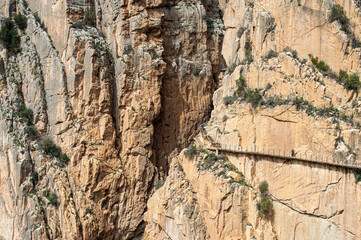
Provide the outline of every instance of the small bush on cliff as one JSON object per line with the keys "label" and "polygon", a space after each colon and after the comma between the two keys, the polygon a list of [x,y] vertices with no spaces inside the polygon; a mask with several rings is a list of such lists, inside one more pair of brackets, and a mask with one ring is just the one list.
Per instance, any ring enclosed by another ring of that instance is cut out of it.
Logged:
{"label": "small bush on cliff", "polygon": [[37,171],[33,171],[32,173],[31,171],[30,179],[34,186],[35,185],[37,184],[39,179],[38,174],[38,172]]}
{"label": "small bush on cliff", "polygon": [[271,199],[267,196],[262,196],[260,201],[257,204],[257,208],[261,217],[265,216],[269,216],[271,213],[272,208],[272,204]]}
{"label": "small bush on cliff", "polygon": [[361,83],[360,84],[359,76],[355,74],[353,74],[346,80],[345,87],[348,90],[357,90]]}
{"label": "small bush on cliff", "polygon": [[197,149],[195,145],[193,144],[191,145],[190,145],[184,153],[184,155],[188,157],[189,156],[193,156],[197,154]]}
{"label": "small bush on cliff", "polygon": [[28,126],[25,128],[25,132],[28,136],[30,140],[34,140],[38,139],[40,135],[35,126]]}
{"label": "small bush on cliff", "polygon": [[262,181],[259,186],[259,189],[260,193],[264,195],[265,194],[268,192],[268,182],[266,181]]}
{"label": "small bush on cliff", "polygon": [[165,182],[165,180],[161,180],[157,181],[155,185],[155,189],[157,190],[163,186]]}
{"label": "small bush on cliff", "polygon": [[21,120],[22,121],[26,121],[28,124],[29,126],[32,122],[33,116],[33,113],[31,109],[25,108],[27,107],[23,104],[19,104],[17,107],[17,115]]}
{"label": "small bush on cliff", "polygon": [[235,93],[239,96],[241,96],[242,92],[247,88],[247,85],[246,80],[244,76],[242,76],[237,80],[236,81],[237,89]]}
{"label": "small bush on cliff", "polygon": [[83,21],[78,21],[73,23],[72,22],[72,27],[75,28],[79,29],[83,29],[87,26],[86,25]]}
{"label": "small bush on cliff", "polygon": [[59,203],[58,200],[58,196],[54,193],[51,194],[45,197],[49,200],[49,201],[51,205],[55,206],[56,207],[57,207]]}
{"label": "small bush on cliff", "polygon": [[312,56],[311,61],[315,66],[318,69],[324,72],[326,72],[330,69],[328,65],[323,61],[318,61],[318,60],[317,56],[316,58],[314,58]]}
{"label": "small bush on cliff", "polygon": [[252,107],[255,108],[261,103],[262,99],[262,97],[260,93],[260,90],[256,88],[257,89],[248,89],[246,92],[246,96],[245,98],[246,102],[251,103]]}
{"label": "small bush on cliff", "polygon": [[20,13],[19,14],[15,14],[14,16],[14,20],[20,30],[24,31],[27,27],[27,18],[23,15]]}
{"label": "small bush on cliff", "polygon": [[344,84],[349,77],[348,73],[346,71],[342,70],[340,70],[339,73],[337,80],[339,83],[343,83]]}
{"label": "small bush on cliff", "polygon": [[93,26],[94,27],[96,23],[96,17],[94,12],[90,11],[88,11],[87,13],[86,11],[83,21],[84,23],[89,26]]}
{"label": "small bush on cliff", "polygon": [[272,211],[272,203],[268,193],[268,185],[267,181],[262,181],[259,186],[260,195],[261,199],[257,202],[257,208],[261,217],[268,217],[271,215]]}
{"label": "small bush on cliff", "polygon": [[354,173],[355,177],[355,181],[356,183],[361,182],[361,171],[357,171]]}
{"label": "small bush on cliff", "polygon": [[231,105],[237,100],[237,96],[233,95],[234,96],[227,96],[223,98],[223,102],[226,106]]}
{"label": "small bush on cliff", "polygon": [[361,42],[357,39],[356,38],[354,34],[353,34],[351,38],[351,44],[352,48],[360,48],[361,46]]}
{"label": "small bush on cliff", "polygon": [[270,50],[268,50],[270,51],[266,54],[265,59],[269,59],[273,58],[278,57],[278,53],[272,49]]}
{"label": "small bush on cliff", "polygon": [[56,145],[52,140],[48,138],[44,138],[39,142],[39,146],[41,150],[45,152],[47,154],[54,157],[60,157],[61,153],[61,148]]}
{"label": "small bush on cliff", "polygon": [[5,18],[2,23],[2,26],[0,30],[0,41],[3,46],[10,52],[8,53],[14,54],[18,53],[20,49],[20,36],[19,36],[14,24],[11,19],[12,18]]}
{"label": "small bush on cliff", "polygon": [[25,0],[22,1],[22,2],[24,6],[25,9],[28,9],[28,2]]}
{"label": "small bush on cliff", "polygon": [[60,155],[59,160],[61,163],[66,164],[68,163],[70,159],[69,158],[66,153],[64,153]]}
{"label": "small bush on cliff", "polygon": [[346,13],[341,5],[337,4],[335,4],[332,8],[331,13],[329,19],[330,22],[337,21],[341,24],[341,30],[345,31],[347,33],[351,32],[350,31],[350,26],[349,28],[350,21],[346,15]]}

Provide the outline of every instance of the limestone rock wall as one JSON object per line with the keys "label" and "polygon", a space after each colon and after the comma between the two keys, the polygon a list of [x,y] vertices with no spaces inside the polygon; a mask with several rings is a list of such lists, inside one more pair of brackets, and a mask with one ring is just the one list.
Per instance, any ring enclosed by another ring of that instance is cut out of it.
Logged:
{"label": "limestone rock wall", "polygon": [[[208,11],[201,1],[175,1],[171,3],[160,1],[32,1],[10,1],[0,6],[4,17],[12,16],[18,11],[27,16],[27,28],[22,36],[20,53],[10,57],[1,45],[1,74],[1,169],[0,179],[2,206],[0,238],[13,239],[140,239],[146,225],[143,218],[148,198],[154,191],[154,185],[164,174],[168,167],[168,155],[187,145],[199,124],[209,118],[217,64],[224,29],[209,29],[208,18],[218,19],[220,25],[219,15],[209,16]],[[40,147],[40,139],[51,138],[69,158],[69,163],[65,165],[56,158],[44,153]],[[18,113],[21,103],[33,111],[32,123],[27,123]],[[40,138],[34,140],[28,130],[28,124],[33,125],[39,133]]]}
{"label": "limestone rock wall", "polygon": [[[361,234],[359,226],[360,214],[357,210],[360,206],[360,183],[355,182],[360,173],[354,170],[300,162],[261,157],[253,157],[221,152],[218,157],[203,148],[212,146],[209,137],[221,144],[249,150],[285,155],[290,155],[293,148],[297,157],[349,164],[359,164],[360,144],[359,102],[358,91],[348,90],[337,79],[337,74],[342,70],[359,75],[360,69],[360,48],[352,44],[351,34],[342,30],[340,23],[328,21],[333,4],[341,4],[350,20],[350,26],[354,38],[360,39],[359,16],[359,4],[354,1],[230,1],[219,1],[226,30],[223,41],[222,52],[227,68],[213,96],[213,107],[211,117],[205,128],[209,139],[200,134],[194,139],[198,150],[192,155],[191,148],[173,158],[169,176],[163,185],[148,202],[146,236],[150,239],[172,239],[180,234],[182,239],[275,239],[360,239]],[[258,184],[267,180],[273,209],[269,217],[260,216],[257,204],[261,200]],[[185,220],[183,214],[187,206],[194,206],[194,216],[201,219],[204,231],[196,235],[188,230],[188,225],[199,226],[191,219]],[[193,202],[186,197],[182,199],[184,208],[179,207],[180,202],[168,197],[170,193],[186,192],[192,188],[192,199],[198,199]],[[312,62],[309,54],[325,62],[335,74],[319,70]]]}
{"label": "limestone rock wall", "polygon": [[[359,193],[361,184],[355,184],[355,172],[309,164],[243,157],[229,154],[222,159],[200,149],[211,143],[196,134],[198,126],[207,121],[206,133],[218,142],[263,151],[286,153],[293,149],[299,157],[321,157],[330,161],[358,165],[361,149],[358,91],[346,90],[335,75],[342,69],[352,74],[360,74],[360,49],[352,41],[360,39],[360,5],[358,1],[275,0],[180,0],[166,1],[42,0],[0,2],[1,19],[22,12],[27,18],[27,29],[21,34],[21,51],[13,56],[0,45],[0,239],[291,239],[311,239],[321,236],[326,239],[360,239]],[[273,206],[272,218],[262,218],[256,210],[260,196],[256,186],[267,179]],[[350,32],[345,32],[339,22],[328,21],[333,4],[342,5],[350,22]],[[60,157],[45,153],[43,139],[51,138],[64,154]],[[195,138],[199,148],[194,156],[177,154]],[[310,55],[328,63],[332,72],[320,72],[312,63]],[[241,76],[245,79],[243,92],[239,90]],[[23,112],[23,105],[32,110]]]}
{"label": "limestone rock wall", "polygon": [[[206,155],[199,152],[196,156],[186,157],[182,154],[174,159],[169,176],[164,184],[152,197],[148,202],[148,211],[145,218],[148,223],[146,230],[146,239],[290,239],[302,239],[306,238],[315,239],[359,239],[361,234],[359,225],[360,213],[354,210],[360,208],[360,184],[356,184],[353,171],[337,168],[333,168],[299,162],[287,162],[266,158],[236,156],[232,154],[226,155],[228,159],[226,164],[219,160],[212,165],[204,169]],[[257,207],[257,203],[260,199],[258,186],[261,181],[267,181],[269,185],[269,194],[272,201],[272,215],[268,218],[260,217]],[[194,232],[188,230],[200,225],[194,218],[200,219],[203,231]],[[246,181],[237,182],[244,175]],[[182,192],[182,197],[178,197],[178,192]],[[173,193],[172,199],[168,196]],[[238,170],[232,169],[232,165]],[[192,194],[188,193],[191,188]]]}

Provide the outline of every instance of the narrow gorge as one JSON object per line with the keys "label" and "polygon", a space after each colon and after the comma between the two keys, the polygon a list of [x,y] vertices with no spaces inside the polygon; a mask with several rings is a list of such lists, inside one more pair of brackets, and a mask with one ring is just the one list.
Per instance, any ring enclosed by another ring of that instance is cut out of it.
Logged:
{"label": "narrow gorge", "polygon": [[361,119],[360,77],[361,71],[361,3],[356,0],[0,0],[0,239],[143,239],[147,240],[226,239],[258,240],[277,239],[361,239]]}

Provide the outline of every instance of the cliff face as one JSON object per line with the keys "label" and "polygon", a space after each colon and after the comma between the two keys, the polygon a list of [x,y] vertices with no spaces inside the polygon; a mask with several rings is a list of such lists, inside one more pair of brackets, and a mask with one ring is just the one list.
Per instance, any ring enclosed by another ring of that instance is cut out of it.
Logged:
{"label": "cliff face", "polygon": [[[359,102],[357,90],[350,89],[341,80],[341,70],[358,75],[360,71],[360,49],[357,42],[360,37],[359,20],[359,3],[352,1],[231,1],[220,2],[226,29],[222,49],[222,53],[228,67],[213,97],[214,108],[204,134],[199,135],[194,139],[197,147],[189,148],[173,159],[168,178],[163,185],[148,202],[146,239],[360,239],[361,231],[359,225],[360,217],[360,184],[355,183],[359,173],[354,170],[298,161],[289,161],[275,158],[245,155],[220,151],[217,157],[204,148],[216,146],[214,142],[223,147],[290,156],[292,148],[297,157],[343,164],[359,164],[360,145]],[[271,201],[272,208],[268,215],[262,214],[262,194],[258,188],[262,181],[267,181],[269,185],[267,196]],[[338,21],[329,21],[335,4],[341,4],[350,22],[345,26]],[[319,65],[320,61],[325,61],[326,69]]]}
{"label": "cliff face", "polygon": [[[145,226],[143,218],[148,197],[152,194],[154,185],[168,168],[168,157],[173,151],[186,146],[193,136],[196,126],[209,117],[212,95],[215,85],[214,73],[218,71],[217,64],[223,31],[209,30],[207,26],[208,11],[201,1],[175,1],[171,3],[159,1],[7,1],[1,5],[1,12],[5,18],[21,12],[27,17],[27,28],[21,35],[21,52],[11,56],[3,47],[1,54],[1,164],[2,168],[0,181],[2,202],[0,236],[5,239],[136,239],[141,237]],[[42,146],[46,138],[52,139],[69,158],[56,156]],[[21,105],[33,112],[32,116],[21,117]],[[29,132],[31,127],[35,135]]]}
{"label": "cliff face", "polygon": [[[332,162],[355,164],[360,153],[359,120],[360,104],[357,91],[344,82],[360,72],[360,18],[358,1],[280,1],[268,0],[250,1],[237,0],[112,1],[94,0],[21,1],[7,0],[0,3],[1,27],[5,18],[21,13],[27,17],[27,28],[21,32],[20,51],[13,54],[0,45],[0,206],[0,239],[291,239],[312,239],[321,236],[325,239],[359,239],[361,234],[358,224],[361,220],[359,195],[361,185],[355,183],[354,171],[320,165],[222,153],[226,157],[217,157],[206,151],[199,151],[194,155],[179,153],[195,139],[199,149],[210,145],[209,137],[222,144],[230,144],[253,150],[288,152],[293,148],[299,157],[317,156]],[[257,205],[261,198],[257,185],[265,179],[269,184],[268,196],[272,201],[272,213],[268,218],[259,216]],[[349,21],[344,27],[339,20],[330,21],[331,10],[337,3],[341,4]],[[197,134],[199,124],[207,121],[206,137]],[[340,69],[349,75],[341,79]],[[327,65],[318,65],[323,60]]]}

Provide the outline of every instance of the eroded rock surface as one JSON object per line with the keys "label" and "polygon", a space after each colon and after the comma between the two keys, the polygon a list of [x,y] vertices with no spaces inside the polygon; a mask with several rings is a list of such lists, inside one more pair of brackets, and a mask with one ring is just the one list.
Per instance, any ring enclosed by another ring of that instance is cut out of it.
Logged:
{"label": "eroded rock surface", "polygon": [[[297,157],[321,159],[342,164],[360,164],[360,101],[357,90],[350,90],[339,76],[340,69],[351,75],[360,73],[360,2],[354,1],[208,0],[139,1],[35,0],[22,1],[6,0],[0,3],[0,22],[21,12],[27,19],[27,28],[21,34],[20,52],[12,54],[0,44],[0,239],[299,239],[360,239],[360,183],[354,183],[358,173],[353,170],[316,164],[219,152],[219,157],[204,148],[211,146],[210,139],[227,146],[287,155],[293,148]],[[260,216],[257,205],[261,197],[258,186],[265,179],[269,184],[268,194],[273,207],[269,217]],[[335,3],[342,6],[349,21],[347,28],[338,21],[328,20]],[[194,140],[198,148],[194,153],[184,150]],[[325,71],[315,65],[315,61],[323,61],[329,68]],[[205,132],[198,135],[199,125],[206,122]],[[49,143],[49,138],[56,144],[49,149]]]}
{"label": "eroded rock surface", "polygon": [[[359,4],[353,1],[220,1],[226,31],[223,43],[222,53],[227,65],[227,70],[213,96],[214,109],[203,133],[194,138],[198,149],[190,148],[174,158],[166,183],[148,201],[146,236],[150,239],[171,239],[182,231],[182,239],[240,239],[360,239],[361,235],[359,224],[360,214],[356,209],[360,208],[360,183],[355,183],[359,173],[355,170],[299,161],[290,161],[259,156],[252,156],[219,151],[222,157],[203,149],[216,146],[290,156],[293,148],[297,157],[343,164],[359,164],[360,145],[359,100],[357,91],[349,90],[338,79],[339,70],[358,75],[360,71],[360,48],[351,42],[353,37],[359,40]],[[192,188],[194,203],[184,197],[183,207],[194,205],[196,216],[200,215],[205,233],[195,234],[183,228],[193,220],[185,221],[178,202],[168,196],[174,191],[185,192]],[[262,216],[257,205],[262,198],[258,187],[263,180],[269,183],[268,193],[272,203],[272,212],[268,217]],[[350,32],[345,32],[338,21],[329,22],[332,7],[336,4],[342,5],[350,22]],[[312,58],[324,61],[329,67],[328,71],[317,69]],[[173,176],[183,176],[181,179]]]}

